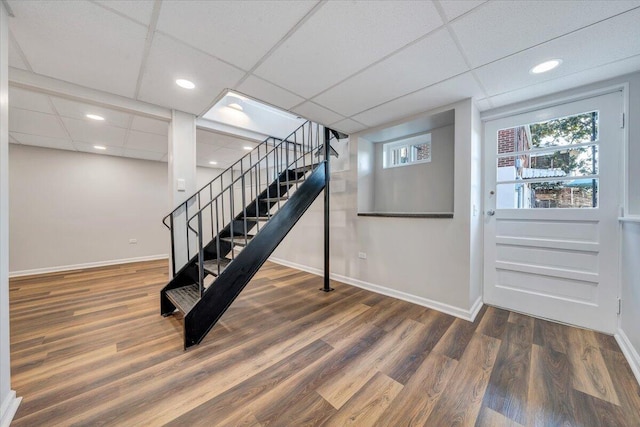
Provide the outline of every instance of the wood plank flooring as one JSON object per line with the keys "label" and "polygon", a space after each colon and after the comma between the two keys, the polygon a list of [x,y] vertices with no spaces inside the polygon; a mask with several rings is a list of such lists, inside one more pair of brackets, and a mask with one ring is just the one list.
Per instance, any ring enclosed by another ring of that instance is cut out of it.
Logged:
{"label": "wood plank flooring", "polygon": [[619,426],[640,427],[640,389],[613,337],[484,306],[474,323],[336,282],[334,293],[318,292],[322,278],[267,262],[201,345],[184,353],[180,318],[159,316],[159,291],[168,279],[165,260],[14,279],[10,281],[12,386],[24,399],[11,426],[297,426]]}

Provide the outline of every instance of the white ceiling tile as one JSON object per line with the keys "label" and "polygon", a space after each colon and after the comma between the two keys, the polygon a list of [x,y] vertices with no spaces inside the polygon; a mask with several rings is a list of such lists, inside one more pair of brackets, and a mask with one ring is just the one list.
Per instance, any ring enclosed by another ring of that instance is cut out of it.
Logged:
{"label": "white ceiling tile", "polygon": [[169,123],[165,121],[139,116],[134,116],[130,129],[145,132],[153,133],[167,137],[168,137],[168,131]]}
{"label": "white ceiling tile", "polygon": [[367,111],[352,117],[356,120],[369,126],[376,126],[423,112],[468,98],[481,96],[482,92],[475,80],[469,72],[451,79],[437,84]]}
{"label": "white ceiling tile", "polygon": [[389,1],[334,1],[326,3],[271,55],[257,69],[255,74],[305,97],[310,98],[321,91],[442,25],[442,21],[432,2]]}
{"label": "white ceiling tile", "polygon": [[64,124],[74,142],[84,142],[91,145],[95,144],[104,145],[115,147],[120,147],[124,145],[126,134],[126,129],[107,125],[101,122],[91,121],[88,119],[82,120],[67,118],[61,118]]}
{"label": "white ceiling tile", "polygon": [[133,96],[135,88],[147,31],[145,27],[88,2],[68,1],[22,1],[10,3],[16,16],[9,21],[10,27],[17,41],[35,72],[55,78],[125,96]]}
{"label": "white ceiling tile", "polygon": [[450,21],[463,14],[473,9],[486,2],[486,0],[440,0],[440,3],[443,9],[448,20]]}
{"label": "white ceiling tile", "polygon": [[15,87],[9,86],[9,106],[13,108],[17,108],[50,114],[55,114],[52,108],[47,95]]}
{"label": "white ceiling tile", "polygon": [[588,2],[576,0],[570,1],[492,1],[455,21],[451,25],[472,65],[476,67],[490,62],[594,23],[640,5],[640,1],[609,1],[593,0]]}
{"label": "white ceiling tile", "polygon": [[308,119],[316,122],[322,124],[334,123],[343,119],[344,117],[319,105],[312,102],[308,101],[295,108],[293,111],[298,114]]}
{"label": "white ceiling tile", "polygon": [[128,148],[124,148],[123,156],[138,159],[157,161],[161,161],[165,155],[165,153],[160,153],[141,150],[137,150]]}
{"label": "white ceiling tile", "polygon": [[[640,53],[640,8],[594,25],[476,69],[476,73],[489,95],[495,95],[574,73],[636,55]],[[528,72],[534,65],[552,58],[560,58],[563,62],[558,68],[546,73],[534,75]],[[602,80],[608,76],[602,75]]]}
{"label": "white ceiling tile", "polygon": [[9,66],[12,67],[21,69],[28,70],[28,67],[19,52],[17,44],[11,35],[9,41],[8,58]]}
{"label": "white ceiling tile", "polygon": [[97,0],[97,2],[107,8],[112,9],[129,17],[145,25],[149,25],[153,8],[154,0]]}
{"label": "white ceiling tile", "polygon": [[357,132],[366,128],[367,126],[357,122],[351,119],[347,119],[336,122],[330,125],[331,128],[345,133],[350,134]]}
{"label": "white ceiling tile", "polygon": [[74,144],[78,151],[96,154],[105,155],[117,156],[124,157],[124,148],[117,146],[110,146],[106,144],[101,144],[106,146],[106,150],[99,150],[94,148],[94,144],[84,142],[80,142],[74,141]]}
{"label": "white ceiling tile", "polygon": [[245,80],[242,84],[237,87],[238,91],[256,99],[281,108],[287,110],[296,105],[304,101],[305,99],[288,91],[280,88],[264,80],[252,75]]}
{"label": "white ceiling tile", "polygon": [[204,1],[166,2],[162,4],[157,29],[246,70],[250,69],[262,57],[314,6],[316,2],[306,1]]}
{"label": "white ceiling tile", "polygon": [[132,149],[156,152],[157,153],[167,153],[168,149],[168,140],[167,136],[150,133],[136,131],[130,130],[125,147],[128,149]]}
{"label": "white ceiling tile", "polygon": [[73,118],[92,122],[91,119],[86,118],[86,114],[93,114],[101,116],[106,120],[100,124],[104,124],[119,127],[128,128],[132,115],[118,111],[113,110],[62,98],[50,97],[59,115],[63,117]]}
{"label": "white ceiling tile", "polygon": [[[155,35],[147,61],[139,98],[144,101],[164,106],[197,115],[203,112],[225,88],[233,87],[245,73],[208,55],[186,46],[160,34]],[[196,84],[196,88],[192,90],[184,89],[175,84],[176,79],[188,79]]]}
{"label": "white ceiling tile", "polygon": [[[351,116],[372,107],[462,73],[469,70],[464,60],[446,29],[442,29],[355,76],[350,78],[315,98],[313,101],[346,116]],[[433,58],[438,58],[436,67]]]}
{"label": "white ceiling tile", "polygon": [[55,138],[68,138],[68,135],[60,123],[57,115],[48,114],[15,108],[10,108],[9,113],[9,131],[50,137]]}
{"label": "white ceiling tile", "polygon": [[553,94],[558,92],[601,81],[606,78],[610,78],[636,72],[640,69],[640,55],[637,56],[573,74],[561,77],[529,86],[494,96],[490,98],[494,107],[499,107],[531,99],[542,96]]}
{"label": "white ceiling tile", "polygon": [[53,138],[45,136],[19,133],[15,132],[11,132],[11,136],[21,144],[42,147],[69,150],[76,150],[70,139],[66,138]]}

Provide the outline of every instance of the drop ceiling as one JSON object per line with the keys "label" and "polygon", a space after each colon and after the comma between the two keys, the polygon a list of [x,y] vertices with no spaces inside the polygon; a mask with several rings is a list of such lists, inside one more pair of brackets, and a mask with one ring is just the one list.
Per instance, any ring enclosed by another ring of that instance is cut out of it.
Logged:
{"label": "drop ceiling", "polygon": [[[481,111],[640,70],[640,1],[462,1],[458,0],[404,1],[74,1],[6,1],[15,16],[10,19],[9,67],[133,99],[202,116],[228,88],[349,134],[471,97]],[[110,154],[161,161],[166,159],[167,122],[12,87],[10,93],[10,136],[13,143],[95,152],[94,144],[107,145]],[[241,156],[248,140],[199,129],[198,134],[198,163],[206,167],[218,155],[221,167]],[[562,58],[562,65],[549,73],[533,75],[530,67],[550,58]],[[196,89],[189,91],[175,86],[177,77],[194,81]],[[84,115],[91,111],[106,116],[103,123],[90,122]]]}

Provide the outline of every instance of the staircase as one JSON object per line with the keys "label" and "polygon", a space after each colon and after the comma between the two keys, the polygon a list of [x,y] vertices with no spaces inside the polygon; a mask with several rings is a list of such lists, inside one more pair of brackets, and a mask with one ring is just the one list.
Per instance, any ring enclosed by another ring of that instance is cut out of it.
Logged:
{"label": "staircase", "polygon": [[200,343],[299,219],[328,184],[328,170],[332,149],[329,143],[331,135],[341,136],[336,132],[308,121],[286,138],[282,139],[270,137],[197,192],[162,220],[171,232],[172,267],[173,277],[161,292],[161,315],[166,316],[181,312],[184,322],[184,349]]}

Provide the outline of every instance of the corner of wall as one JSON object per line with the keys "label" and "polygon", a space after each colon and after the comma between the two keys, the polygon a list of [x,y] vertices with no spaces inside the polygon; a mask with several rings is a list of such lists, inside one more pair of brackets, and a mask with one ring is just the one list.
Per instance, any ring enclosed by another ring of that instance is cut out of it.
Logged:
{"label": "corner of wall", "polygon": [[615,338],[623,353],[630,366],[633,373],[639,385],[640,383],[640,355],[633,346],[631,342],[628,337],[622,329],[618,329],[618,331],[615,335]]}

